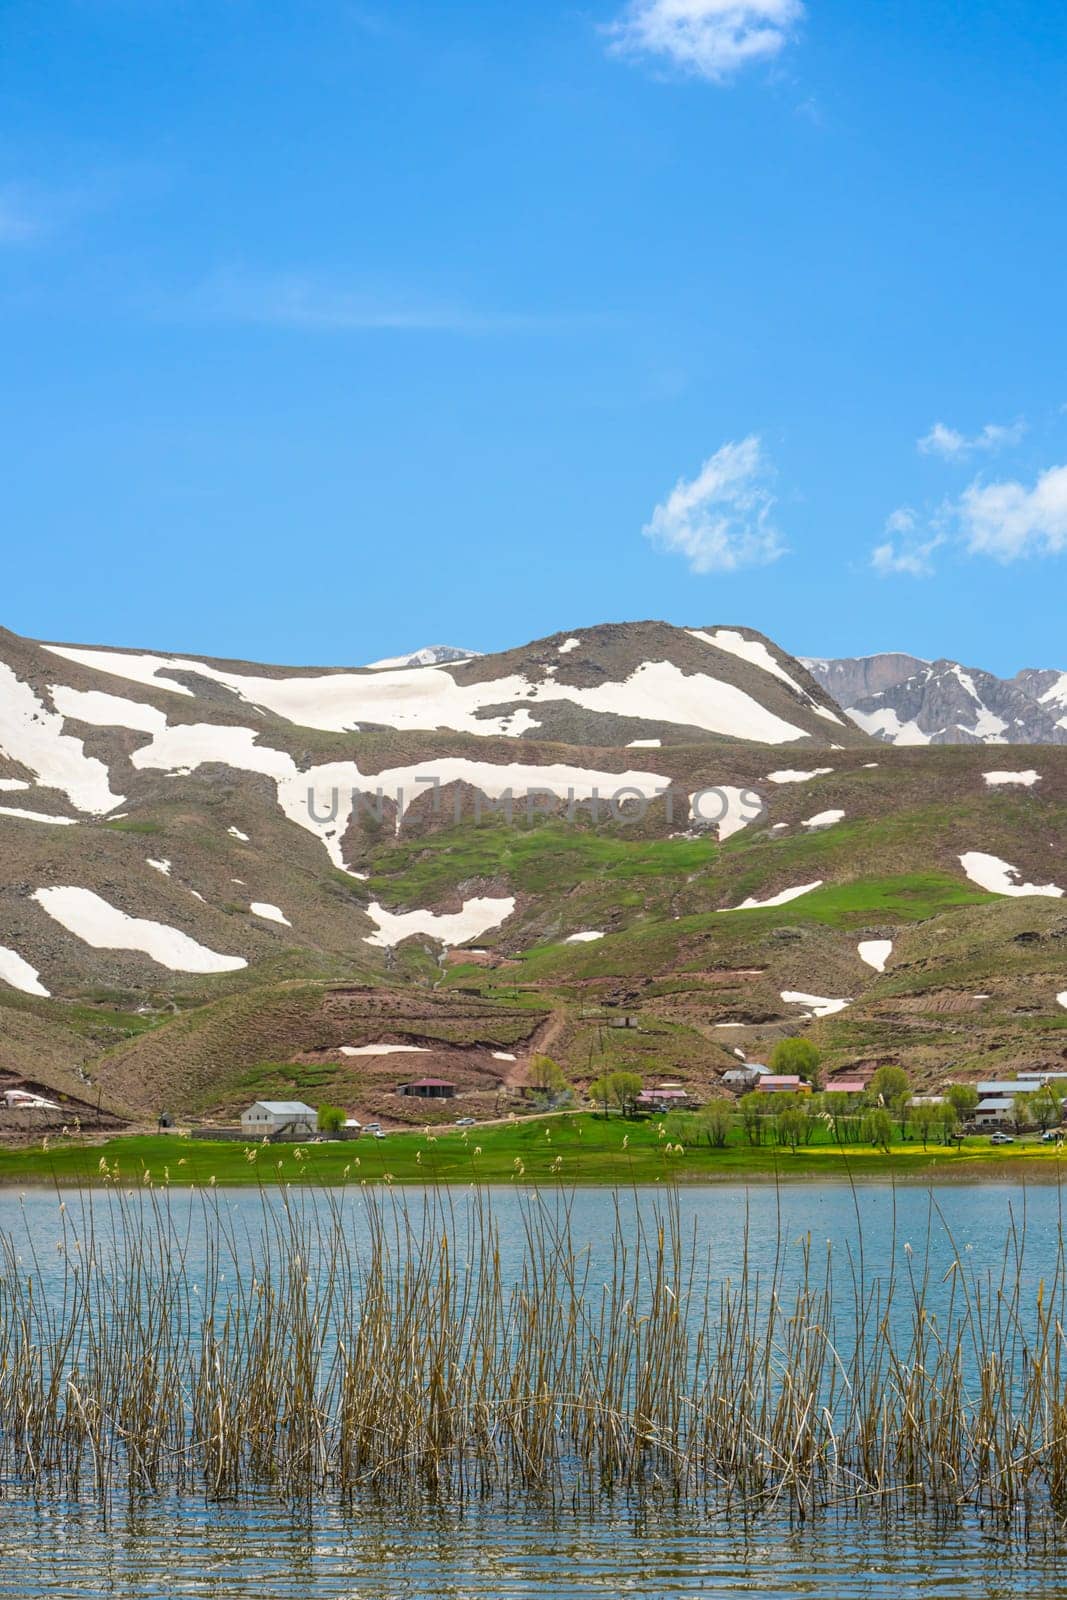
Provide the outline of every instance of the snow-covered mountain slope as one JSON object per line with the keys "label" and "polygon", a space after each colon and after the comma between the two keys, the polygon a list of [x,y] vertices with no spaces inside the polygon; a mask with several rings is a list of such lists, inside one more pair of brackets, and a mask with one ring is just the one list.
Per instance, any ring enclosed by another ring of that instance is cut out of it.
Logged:
{"label": "snow-covered mountain slope", "polygon": [[345,962],[370,963],[409,931],[437,929],[448,943],[488,933],[513,914],[516,899],[490,882],[475,882],[440,906],[392,900],[382,885],[360,888],[370,838],[406,838],[465,806],[515,802],[524,814],[534,793],[540,811],[609,804],[618,792],[661,806],[670,787],[680,827],[692,823],[691,798],[705,783],[699,752],[707,752],[726,810],[694,819],[722,839],[746,826],[760,810],[716,752],[745,741],[757,777],[769,763],[760,745],[794,745],[807,752],[870,746],[797,663],[757,633],[738,629],[685,630],[653,623],[585,629],[494,656],[414,667],[335,670],[286,668],[93,647],[39,644],[0,630],[0,983],[39,999],[88,984],[141,987],[253,970],[311,948]]}
{"label": "snow-covered mountain slope", "polygon": [[[714,738],[772,744],[855,744],[860,736],[802,665],[754,630],[732,628],[686,629],[652,622],[595,626],[576,635],[559,635],[502,653],[414,667],[379,664],[370,669],[295,669],[53,644],[41,647],[52,657],[90,672],[92,702],[102,722],[116,713],[100,697],[117,697],[122,682],[193,700],[275,718],[303,728],[332,732],[447,730],[468,735],[533,739],[605,747],[641,743],[692,743]],[[142,727],[146,713],[141,709],[135,726]]]}
{"label": "snow-covered mountain slope", "polygon": [[369,670],[379,670],[447,664],[478,657],[482,653],[445,645],[430,645],[401,656],[385,658],[368,664]]}
{"label": "snow-covered mountain slope", "polygon": [[944,659],[929,663],[908,655],[887,653],[860,658],[804,661],[813,676],[846,710],[856,725],[882,742],[905,745],[940,744],[1067,744],[1067,674],[1056,671],[1025,670],[1009,680]]}

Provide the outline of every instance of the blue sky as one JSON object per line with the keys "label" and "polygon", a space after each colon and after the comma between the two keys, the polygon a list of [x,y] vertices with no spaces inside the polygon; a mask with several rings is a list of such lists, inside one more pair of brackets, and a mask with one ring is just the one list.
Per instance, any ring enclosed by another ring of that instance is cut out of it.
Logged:
{"label": "blue sky", "polygon": [[1063,666],[1067,589],[1066,10],[1038,1],[590,0],[584,5],[394,0],[6,0],[0,11],[0,319],[5,626],[42,637],[296,662],[359,662],[431,641],[489,650],[599,620],[749,623],[801,654],[851,654],[893,648],[1011,671],[1026,665]]}

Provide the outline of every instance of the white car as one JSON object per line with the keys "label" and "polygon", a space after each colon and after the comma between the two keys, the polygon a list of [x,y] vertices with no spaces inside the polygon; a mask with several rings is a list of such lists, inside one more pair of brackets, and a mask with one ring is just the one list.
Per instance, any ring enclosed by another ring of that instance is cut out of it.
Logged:
{"label": "white car", "polygon": [[476,1119],[468,1116],[457,1119],[455,1125],[461,1128],[471,1127],[476,1125]]}
{"label": "white car", "polygon": [[1015,1140],[1013,1136],[1007,1134],[1001,1131],[992,1134],[990,1141],[991,1144],[1000,1146],[1014,1144]]}

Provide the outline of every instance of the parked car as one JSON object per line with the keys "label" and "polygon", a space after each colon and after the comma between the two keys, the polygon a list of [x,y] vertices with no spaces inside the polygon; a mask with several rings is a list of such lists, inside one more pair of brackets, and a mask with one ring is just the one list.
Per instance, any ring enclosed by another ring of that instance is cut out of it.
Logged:
{"label": "parked car", "polygon": [[1001,1131],[997,1131],[992,1134],[990,1142],[993,1145],[1007,1145],[1014,1144],[1015,1140],[1014,1137]]}
{"label": "parked car", "polygon": [[372,1136],[376,1139],[384,1139],[386,1136],[386,1132],[379,1127],[372,1130]]}
{"label": "parked car", "polygon": [[1059,1128],[1045,1130],[1042,1135],[1042,1142],[1051,1143],[1059,1143],[1063,1141],[1064,1135],[1064,1130]]}
{"label": "parked car", "polygon": [[463,1128],[470,1127],[476,1125],[476,1119],[469,1116],[456,1119],[456,1126]]}

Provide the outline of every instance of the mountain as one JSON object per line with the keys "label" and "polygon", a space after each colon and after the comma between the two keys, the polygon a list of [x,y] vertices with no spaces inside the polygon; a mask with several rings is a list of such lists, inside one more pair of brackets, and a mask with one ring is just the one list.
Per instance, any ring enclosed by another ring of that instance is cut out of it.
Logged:
{"label": "mountain", "polygon": [[[323,1098],[396,1122],[431,1114],[392,1093],[412,1066],[454,1079],[479,1116],[523,1084],[534,1052],[551,1052],[579,1084],[616,1061],[714,1093],[739,1050],[761,1059],[783,1034],[810,1029],[836,1068],[897,1059],[925,1083],[947,1070],[1060,1061],[1067,1045],[1067,751],[1047,746],[993,758],[984,747],[889,749],[852,724],[803,664],[746,627],[677,628],[653,622],[585,628],[491,656],[409,668],[297,668],[30,641],[0,630],[0,1088],[24,1082],[63,1097],[65,1118],[231,1115],[252,1096]],[[1032,692],[1047,697],[1058,681],[1040,674]]]}
{"label": "mountain", "polygon": [[1067,744],[1067,674],[1055,671],[1024,670],[1009,680],[944,659],[932,663],[904,654],[888,653],[859,658],[805,660],[804,664],[819,684],[843,706],[855,724],[882,742],[904,745],[947,744]]}
{"label": "mountain", "polygon": [[446,645],[432,645],[420,648],[408,654],[391,658],[387,658],[368,664],[369,670],[381,670],[453,663],[478,657],[480,653]]}

